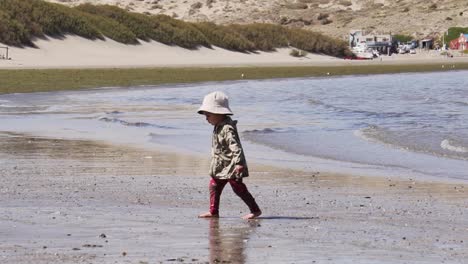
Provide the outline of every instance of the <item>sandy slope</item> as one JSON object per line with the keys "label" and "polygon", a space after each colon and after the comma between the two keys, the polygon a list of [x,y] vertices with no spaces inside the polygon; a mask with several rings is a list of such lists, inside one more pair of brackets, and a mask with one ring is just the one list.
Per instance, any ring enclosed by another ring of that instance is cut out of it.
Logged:
{"label": "sandy slope", "polygon": [[[38,48],[23,48],[9,47],[9,54],[10,60],[0,60],[0,68],[72,68],[153,67],[214,66],[291,66],[299,65],[306,66],[365,64],[396,64],[439,63],[443,64],[459,62],[468,62],[468,56],[460,56],[452,58],[442,57],[438,51],[420,51],[416,54],[410,54],[386,56],[370,61],[351,61],[323,55],[309,54],[301,59],[289,55],[290,49],[286,48],[279,49],[275,52],[242,53],[230,51],[215,47],[211,49],[202,47],[196,50],[190,50],[174,46],[168,46],[154,41],[148,42],[142,41],[140,45],[125,45],[109,39],[104,41],[100,40],[94,41],[75,36],[68,36],[62,39],[40,39],[34,42]],[[0,55],[5,54],[5,50],[1,49]]]}
{"label": "sandy slope", "polygon": [[147,42],[141,41],[141,45],[125,45],[109,39],[104,41],[100,40],[93,41],[74,36],[68,36],[63,39],[41,39],[34,42],[38,48],[18,48],[12,47],[9,51],[10,61],[0,60],[0,68],[11,67],[23,68],[60,67],[135,67],[156,66],[235,65],[301,64],[311,62],[327,62],[339,60],[334,57],[310,54],[305,58],[296,58],[289,55],[290,49],[280,49],[276,52],[243,53],[230,51],[215,47],[211,49],[202,47],[197,50],[190,50],[174,46],[169,46],[156,42]]}

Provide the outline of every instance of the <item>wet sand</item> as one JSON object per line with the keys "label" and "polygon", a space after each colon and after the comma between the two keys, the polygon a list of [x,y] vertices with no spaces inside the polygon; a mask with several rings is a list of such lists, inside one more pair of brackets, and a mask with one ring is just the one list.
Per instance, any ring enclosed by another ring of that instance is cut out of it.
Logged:
{"label": "wet sand", "polygon": [[466,263],[468,256],[468,184],[414,181],[410,175],[404,179],[299,172],[250,163],[251,176],[245,181],[265,213],[260,219],[249,221],[239,219],[248,210],[227,186],[221,202],[221,218],[217,220],[197,219],[197,215],[208,208],[208,160],[185,155],[142,150],[123,145],[119,146],[98,142],[38,138],[34,136],[0,133],[0,203],[2,210],[0,217],[0,263],[268,263]]}

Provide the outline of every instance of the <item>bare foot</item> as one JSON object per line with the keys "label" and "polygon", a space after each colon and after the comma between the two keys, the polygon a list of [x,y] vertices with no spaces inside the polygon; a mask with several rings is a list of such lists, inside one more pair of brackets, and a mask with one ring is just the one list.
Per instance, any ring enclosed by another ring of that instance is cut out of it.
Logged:
{"label": "bare foot", "polygon": [[245,220],[254,219],[261,215],[263,213],[260,211],[252,213],[251,213],[244,216],[241,218]]}
{"label": "bare foot", "polygon": [[209,212],[201,214],[197,217],[200,218],[217,218],[220,216],[217,214],[213,214]]}

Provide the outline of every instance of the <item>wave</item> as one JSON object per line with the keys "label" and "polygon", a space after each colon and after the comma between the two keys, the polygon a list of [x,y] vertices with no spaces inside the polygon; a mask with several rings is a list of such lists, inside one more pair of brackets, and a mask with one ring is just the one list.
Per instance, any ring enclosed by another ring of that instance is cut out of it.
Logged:
{"label": "wave", "polygon": [[441,148],[451,151],[459,153],[468,153],[468,147],[459,146],[455,141],[448,139],[444,139],[443,141],[442,139],[441,145],[440,143]]}
{"label": "wave", "polygon": [[309,99],[309,104],[316,106],[322,106],[327,109],[330,109],[336,112],[341,113],[346,113],[363,115],[367,117],[384,118],[397,118],[405,116],[411,116],[411,112],[378,112],[362,110],[358,110],[350,108],[332,105],[331,104],[327,104],[319,100]]}
{"label": "wave", "polygon": [[116,118],[102,117],[97,120],[101,121],[115,123],[119,123],[126,126],[137,127],[153,127],[167,129],[175,129],[172,127],[166,126],[153,124],[144,122],[130,122],[120,119]]}
{"label": "wave", "polygon": [[468,102],[460,101],[453,101],[452,103],[456,105],[463,106],[468,106]]}
{"label": "wave", "polygon": [[5,102],[8,104],[3,104],[0,101],[0,107],[5,108],[24,108],[28,107],[31,108],[31,106],[21,105],[17,105],[9,104],[7,103],[9,102]]}
{"label": "wave", "polygon": [[267,128],[263,128],[265,129],[259,129],[247,130],[242,133],[244,134],[268,134],[277,132],[281,132],[277,130],[279,129]]}
{"label": "wave", "polygon": [[106,114],[122,114],[123,112],[117,110],[113,110],[115,111],[106,112]]}
{"label": "wave", "polygon": [[[326,105],[325,103],[319,100],[311,99],[308,100],[309,104],[314,105]],[[327,105],[330,106],[332,105]]]}
{"label": "wave", "polygon": [[7,105],[3,104],[0,104],[0,108],[13,108],[17,106],[15,106]]}
{"label": "wave", "polygon": [[447,134],[421,130],[417,131],[394,131],[372,125],[362,129],[355,131],[354,135],[367,141],[384,144],[393,148],[397,148],[408,151],[428,154],[443,157],[447,157],[466,160],[468,159],[468,147],[463,144],[461,140],[449,139],[446,138]]}

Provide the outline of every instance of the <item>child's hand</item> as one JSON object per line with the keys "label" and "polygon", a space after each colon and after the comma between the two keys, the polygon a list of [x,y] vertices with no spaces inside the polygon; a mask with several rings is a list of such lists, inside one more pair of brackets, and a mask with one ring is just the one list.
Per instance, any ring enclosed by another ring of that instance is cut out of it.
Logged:
{"label": "child's hand", "polygon": [[237,175],[240,175],[244,170],[244,166],[240,165],[236,165],[234,171]]}

